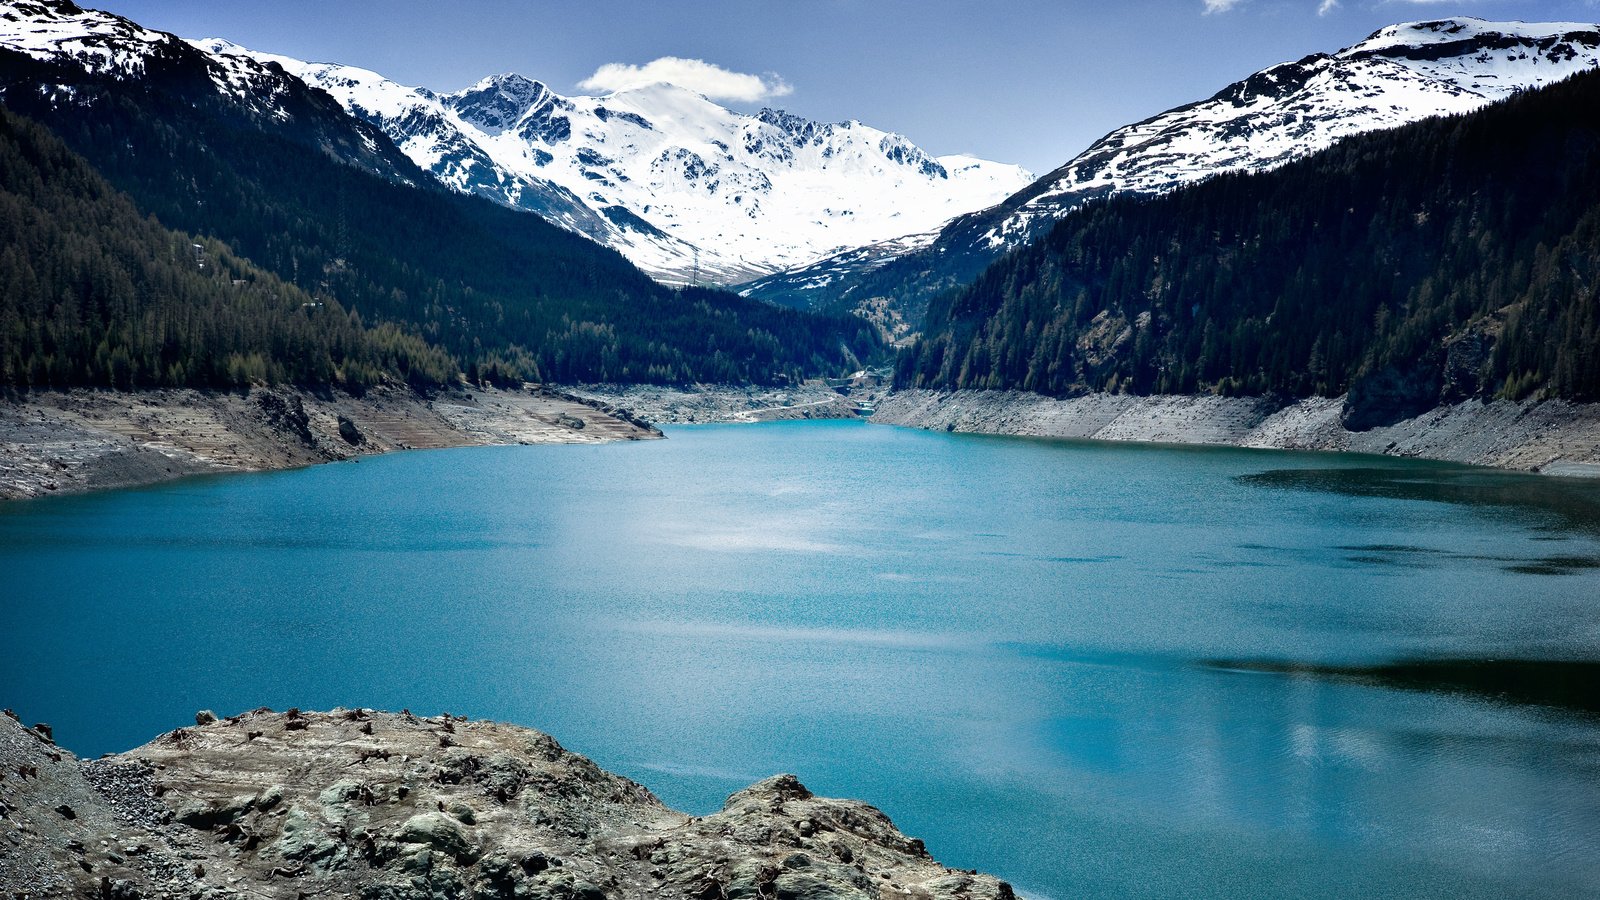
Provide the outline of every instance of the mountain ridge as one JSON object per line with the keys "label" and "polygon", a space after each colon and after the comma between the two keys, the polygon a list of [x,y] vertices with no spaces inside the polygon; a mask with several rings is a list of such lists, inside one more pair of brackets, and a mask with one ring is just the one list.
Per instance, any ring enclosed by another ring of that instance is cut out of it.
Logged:
{"label": "mountain ridge", "polygon": [[[536,216],[448,190],[414,165],[381,131],[351,115],[327,93],[304,83],[274,64],[236,58],[220,68],[216,58],[174,37],[57,0],[0,1],[0,94],[8,108],[49,128],[140,209],[173,229],[216,238],[272,274],[371,322],[390,322],[452,355],[471,381],[694,381],[788,383],[805,376],[851,371],[876,343],[859,322],[805,316],[707,289],[676,291],[657,284],[613,251]],[[244,72],[282,94],[224,90],[230,71]]]}
{"label": "mountain ridge", "polygon": [[1342,427],[1365,432],[1461,401],[1548,399],[1588,402],[1600,399],[1600,309],[1595,288],[1600,230],[1600,126],[1600,69],[1540,89],[1516,93],[1475,112],[1359,135],[1273,170],[1232,172],[1152,198],[1123,194],[1084,204],[1063,218],[1045,238],[1002,258],[969,287],[937,297],[928,312],[928,337],[898,359],[896,387],[1026,391],[1065,398],[1090,393],[1343,398]]}
{"label": "mountain ridge", "polygon": [[414,162],[453,189],[531,211],[615,249],[662,281],[731,283],[828,255],[839,250],[931,226],[1004,197],[1032,179],[1024,170],[963,155],[931,156],[903,136],[852,120],[824,124],[769,107],[750,115],[734,112],[685,87],[660,83],[594,96],[562,96],[542,82],[516,73],[493,74],[455,93],[405,86],[361,67],[311,62],[245,48],[218,37],[190,42],[210,54],[274,63],[333,96],[354,115],[384,130]]}
{"label": "mountain ridge", "polygon": [[1470,17],[1400,23],[1376,30],[1367,39],[1332,53],[1316,54],[1263,69],[1210,95],[1112,131],[1077,156],[995,206],[956,218],[937,232],[885,244],[882,252],[857,250],[739,286],[742,294],[806,308],[849,307],[870,296],[889,296],[914,323],[935,294],[970,282],[1005,252],[1036,239],[1080,204],[1114,193],[1156,194],[1224,172],[1273,168],[1352,136],[1440,115],[1467,112],[1521,89],[1549,84],[1600,64],[1600,26],[1581,23],[1496,23]]}

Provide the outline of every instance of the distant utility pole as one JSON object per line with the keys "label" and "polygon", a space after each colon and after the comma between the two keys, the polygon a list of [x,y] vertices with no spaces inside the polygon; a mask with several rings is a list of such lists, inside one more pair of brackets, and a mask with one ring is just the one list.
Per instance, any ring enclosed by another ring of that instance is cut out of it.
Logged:
{"label": "distant utility pole", "polygon": [[691,287],[698,287],[699,265],[699,251],[696,247],[694,250],[694,258],[691,282]]}

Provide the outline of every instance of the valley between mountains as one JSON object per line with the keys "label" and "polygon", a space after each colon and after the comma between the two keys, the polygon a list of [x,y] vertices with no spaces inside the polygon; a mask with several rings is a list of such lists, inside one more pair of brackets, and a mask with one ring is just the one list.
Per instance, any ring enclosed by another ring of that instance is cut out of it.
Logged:
{"label": "valley between mountains", "polygon": [[[930,13],[876,30],[829,66],[853,109],[813,105],[780,75],[676,57],[516,73],[484,42],[450,85],[406,68],[282,46],[220,6],[215,33],[57,0],[0,0],[0,701],[0,772],[0,896],[102,900],[632,900],[1005,900],[1059,897],[1580,897],[1600,886],[1594,702],[1600,478],[1600,24],[1447,17],[1374,26],[1384,5],[1304,1],[1328,44],[1296,60],[1229,46],[1238,72],[1115,117],[1120,126],[1027,168],[945,145],[866,102],[865,76],[923,30],[948,34],[951,53],[898,71],[891,87],[989,125],[972,99],[947,105],[929,77],[998,61],[969,19]],[[738,14],[673,23],[685,43],[809,51],[805,37],[764,27],[785,5],[739,4]],[[555,27],[572,9],[504,3],[459,28]],[[673,4],[635,4],[638,20],[582,11],[618,47]],[[379,4],[422,55],[436,5]],[[1253,0],[1186,0],[1189,26],[1270,6]],[[1034,116],[1064,118],[1060,98],[1016,78]],[[542,733],[500,719],[570,732],[605,768]],[[1113,54],[1074,34],[1051,54]]]}
{"label": "valley between mountains", "polygon": [[[1463,18],[1394,25],[1344,49],[1268,68],[1200,100],[1117,130],[1036,182],[1015,166],[927,154],[905,138],[855,122],[820,125],[771,108],[746,116],[671,84],[595,97],[562,97],[532,78],[506,73],[448,95],[335,63],[311,63],[211,38],[187,40],[58,0],[11,0],[0,14],[0,93],[6,108],[7,252],[0,256],[0,379],[7,387],[8,497],[225,469],[272,468],[401,447],[638,435],[565,425],[598,414],[572,397],[659,423],[877,414],[876,421],[954,430],[1344,450],[1425,456],[1543,471],[1580,472],[1600,462],[1593,425],[1600,388],[1589,202],[1596,138],[1591,120],[1600,29],[1583,23],[1495,23]],[[319,432],[267,414],[275,397],[295,398]],[[427,425],[428,438],[386,432],[397,408]],[[1377,258],[1382,277],[1352,280],[1344,259]],[[227,421],[226,428],[142,427],[144,421]],[[145,412],[107,418],[124,397]],[[371,439],[340,438],[340,420]]]}

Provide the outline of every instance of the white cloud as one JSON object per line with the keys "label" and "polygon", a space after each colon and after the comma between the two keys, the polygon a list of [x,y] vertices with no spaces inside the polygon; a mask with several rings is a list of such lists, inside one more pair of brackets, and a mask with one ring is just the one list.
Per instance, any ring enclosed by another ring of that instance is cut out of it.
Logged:
{"label": "white cloud", "polygon": [[580,89],[604,92],[622,91],[664,82],[695,91],[713,99],[740,102],[751,102],[789,95],[794,89],[776,73],[760,75],[732,71],[702,60],[667,56],[658,58],[641,66],[622,63],[609,63],[601,66],[588,78],[578,84]]}
{"label": "white cloud", "polygon": [[1324,16],[1340,6],[1339,0],[1322,0],[1316,13],[1320,16]]}
{"label": "white cloud", "polygon": [[1204,4],[1204,14],[1210,14],[1226,12],[1241,4],[1242,0],[1203,0]]}

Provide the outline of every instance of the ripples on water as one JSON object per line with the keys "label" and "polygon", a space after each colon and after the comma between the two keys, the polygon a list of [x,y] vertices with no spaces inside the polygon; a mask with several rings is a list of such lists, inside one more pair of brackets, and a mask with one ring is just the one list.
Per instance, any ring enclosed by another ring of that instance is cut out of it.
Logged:
{"label": "ripples on water", "polygon": [[773,771],[796,771],[815,790],[874,801],[948,864],[993,870],[1041,897],[1574,897],[1600,893],[1600,729],[1594,661],[1600,658],[1600,484],[1358,457],[1037,441],[923,433],[846,422],[671,429],[671,440],[640,446],[504,448],[415,453],[286,473],[188,481],[156,488],[0,508],[0,679],[6,705],[54,724],[62,742],[86,755],[133,746],[207,708],[363,705],[471,714],[537,726],[694,811]]}

